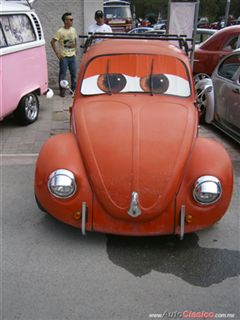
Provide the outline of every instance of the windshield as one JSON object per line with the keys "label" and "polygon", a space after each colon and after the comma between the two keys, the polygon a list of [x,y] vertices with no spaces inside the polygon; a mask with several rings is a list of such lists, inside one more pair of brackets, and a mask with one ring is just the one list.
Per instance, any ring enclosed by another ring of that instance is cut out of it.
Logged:
{"label": "windshield", "polygon": [[134,54],[124,55],[99,56],[92,60],[88,65],[85,71],[84,78],[82,82],[81,91],[82,95],[112,94],[134,92],[167,95],[173,95],[183,97],[188,97],[191,92],[188,77],[184,63],[174,57],[159,55],[138,55]]}
{"label": "windshield", "polygon": [[131,11],[129,7],[104,7],[104,15],[106,19],[131,19]]}

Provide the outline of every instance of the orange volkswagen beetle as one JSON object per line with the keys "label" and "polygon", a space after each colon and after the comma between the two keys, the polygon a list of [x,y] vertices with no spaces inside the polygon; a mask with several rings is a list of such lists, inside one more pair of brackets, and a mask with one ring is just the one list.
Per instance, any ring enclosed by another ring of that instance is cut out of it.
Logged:
{"label": "orange volkswagen beetle", "polygon": [[220,219],[227,210],[231,198],[233,182],[231,161],[225,149],[219,144],[209,139],[198,137],[198,115],[189,60],[184,51],[168,41],[150,38],[132,39],[111,37],[88,47],[83,57],[71,112],[71,128],[70,132],[51,137],[43,146],[37,160],[35,176],[35,191],[37,202],[42,209],[63,222],[81,229],[83,234],[87,231],[91,231],[134,236],[178,234],[182,239],[184,234],[208,227]]}

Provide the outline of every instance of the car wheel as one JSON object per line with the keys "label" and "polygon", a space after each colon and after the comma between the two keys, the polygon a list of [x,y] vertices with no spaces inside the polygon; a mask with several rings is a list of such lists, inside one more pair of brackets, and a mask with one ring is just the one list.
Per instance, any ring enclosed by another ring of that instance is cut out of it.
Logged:
{"label": "car wheel", "polygon": [[194,75],[193,79],[194,81],[194,85],[195,85],[201,80],[208,78],[210,78],[210,76],[208,74],[204,73],[199,73],[195,75]]}
{"label": "car wheel", "polygon": [[32,92],[24,96],[20,101],[17,108],[14,113],[15,116],[18,122],[23,125],[27,125],[32,123],[36,121],[38,117],[39,111],[39,101],[37,96],[36,93]]}
{"label": "car wheel", "polygon": [[200,111],[200,120],[202,121],[205,115],[206,109],[206,103],[207,103],[206,99],[204,83],[202,80],[207,78],[210,79],[209,75],[208,75],[204,73],[198,73],[200,74],[196,74],[193,78],[195,86],[196,99],[199,111]]}

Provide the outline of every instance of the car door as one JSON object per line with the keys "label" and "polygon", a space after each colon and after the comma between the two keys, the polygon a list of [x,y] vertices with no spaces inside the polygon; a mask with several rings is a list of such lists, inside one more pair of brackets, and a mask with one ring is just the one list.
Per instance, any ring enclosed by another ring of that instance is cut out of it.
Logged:
{"label": "car door", "polygon": [[230,93],[231,93],[231,99],[228,103],[228,120],[229,124],[233,126],[233,129],[237,129],[240,134],[240,53],[239,55],[239,66],[237,72],[236,72],[234,77],[233,82],[231,89],[232,89]]}
{"label": "car door", "polygon": [[229,130],[238,131],[240,132],[240,52],[235,52],[237,53],[231,55],[224,59],[217,69],[213,76],[213,80],[215,91],[215,120]]}

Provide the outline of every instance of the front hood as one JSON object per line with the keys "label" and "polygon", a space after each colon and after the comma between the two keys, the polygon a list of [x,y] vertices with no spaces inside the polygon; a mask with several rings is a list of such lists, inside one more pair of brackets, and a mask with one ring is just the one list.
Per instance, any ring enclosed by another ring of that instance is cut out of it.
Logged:
{"label": "front hood", "polygon": [[149,219],[161,213],[169,205],[177,191],[190,150],[195,132],[196,124],[196,112],[194,107],[172,102],[168,99],[157,96],[137,95],[122,95],[118,101],[118,96],[105,96],[100,96],[82,99],[75,103],[74,118],[77,139],[81,153],[93,191],[102,205],[109,214],[119,218],[128,217],[127,212],[130,205],[132,192],[138,193],[141,210],[144,214],[141,219]]}

